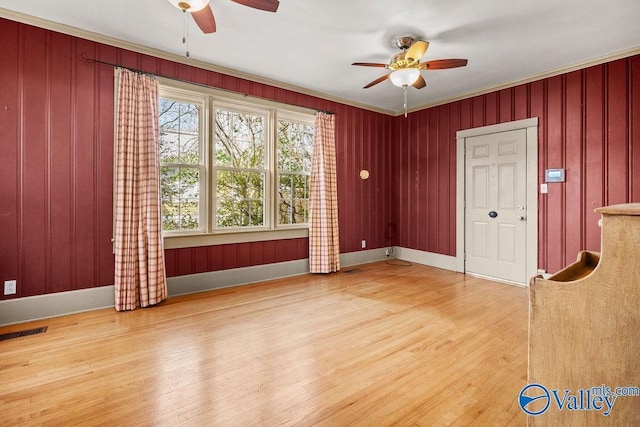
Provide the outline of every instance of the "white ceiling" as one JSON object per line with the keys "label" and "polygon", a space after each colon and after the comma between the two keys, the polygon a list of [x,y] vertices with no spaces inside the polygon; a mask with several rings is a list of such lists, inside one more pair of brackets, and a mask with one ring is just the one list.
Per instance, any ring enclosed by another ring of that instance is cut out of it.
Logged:
{"label": "white ceiling", "polygon": [[[257,81],[273,81],[277,86],[301,88],[310,93],[380,111],[399,113],[403,107],[402,90],[386,81],[369,89],[361,87],[387,72],[383,69],[351,66],[354,61],[385,62],[399,50],[393,45],[397,36],[412,35],[432,43],[423,60],[447,58],[468,58],[468,66],[458,69],[422,71],[428,85],[420,90],[409,88],[409,109],[431,105],[592,63],[640,52],[640,0],[394,0],[280,0],[279,10],[275,14],[252,9],[227,0],[211,0],[218,31],[204,36],[188,16],[190,53],[192,59],[254,76]],[[0,0],[0,16],[51,28],[50,23],[30,18],[35,17],[157,50],[184,57],[182,12],[165,0],[113,0],[91,1],[65,0]],[[65,32],[75,32],[70,28],[61,28]]]}

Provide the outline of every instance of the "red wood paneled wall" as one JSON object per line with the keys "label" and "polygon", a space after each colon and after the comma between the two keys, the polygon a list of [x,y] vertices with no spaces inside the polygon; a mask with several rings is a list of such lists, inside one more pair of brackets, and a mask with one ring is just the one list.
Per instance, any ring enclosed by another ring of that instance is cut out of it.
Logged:
{"label": "red wood paneled wall", "polygon": [[[81,61],[81,52],[100,60],[137,68],[160,75],[209,85],[272,100],[335,112],[336,118],[341,253],[360,250],[360,241],[366,238],[369,249],[389,245],[384,230],[390,219],[391,207],[386,203],[391,165],[388,143],[394,118],[325,100],[164,60],[22,24],[0,18],[0,38],[3,42],[0,58],[0,148],[2,163],[0,170],[0,281],[18,279],[18,297],[37,295],[112,284],[114,264],[111,244],[112,226],[112,205],[114,106],[112,67]],[[287,240],[166,250],[169,276],[307,258],[307,238]],[[372,173],[367,181],[360,180],[358,174],[364,167]]]}
{"label": "red wood paneled wall", "polygon": [[539,196],[539,266],[553,273],[573,261],[580,249],[600,250],[600,230],[593,209],[604,205],[629,202],[640,202],[640,55],[605,64],[413,113],[406,119],[399,117],[395,121],[397,140],[391,143],[396,148],[393,152],[395,190],[390,193],[392,203],[397,206],[396,216],[399,246],[455,256],[456,144],[455,133],[459,130],[533,117],[539,117],[539,182],[543,182],[545,168],[566,168],[566,183],[549,185],[549,194]]}
{"label": "red wood paneled wall", "polygon": [[[18,279],[16,298],[113,284],[112,223],[113,113],[113,72],[110,67],[82,62],[80,54],[166,76],[191,81],[277,101],[336,112],[340,240],[342,253],[360,250],[360,242],[365,238],[369,249],[395,245],[448,255],[455,254],[455,134],[456,130],[539,116],[539,180],[547,167],[566,167],[567,183],[550,185],[549,195],[539,195],[539,266],[554,272],[573,260],[579,249],[599,250],[600,240],[594,208],[602,205],[640,200],[640,55],[622,60],[413,113],[407,117],[391,117],[321,99],[156,58],[1,19],[0,34],[4,44],[0,56],[0,232],[0,281]],[[167,269],[171,276],[307,258],[307,238],[167,250]],[[360,169],[368,169],[372,175],[365,181],[358,178]]]}

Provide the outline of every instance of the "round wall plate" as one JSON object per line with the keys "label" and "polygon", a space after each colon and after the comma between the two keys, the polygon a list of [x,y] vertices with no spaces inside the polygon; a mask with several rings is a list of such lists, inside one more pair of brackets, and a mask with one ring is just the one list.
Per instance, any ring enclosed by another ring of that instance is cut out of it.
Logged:
{"label": "round wall plate", "polygon": [[364,180],[368,179],[369,175],[369,172],[366,170],[364,169],[360,171],[360,175],[359,173],[361,179]]}

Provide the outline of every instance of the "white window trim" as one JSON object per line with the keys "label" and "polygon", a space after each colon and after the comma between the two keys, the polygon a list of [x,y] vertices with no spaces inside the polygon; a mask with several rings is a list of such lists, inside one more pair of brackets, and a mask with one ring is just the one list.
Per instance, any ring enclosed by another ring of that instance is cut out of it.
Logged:
{"label": "white window trim", "polygon": [[247,110],[253,114],[258,110],[268,111],[272,118],[266,126],[277,142],[277,119],[285,119],[312,124],[316,110],[267,100],[237,93],[179,81],[161,77],[157,77],[160,87],[160,97],[167,96],[171,98],[182,97],[186,100],[198,98],[204,99],[203,112],[201,123],[204,139],[201,148],[205,161],[206,179],[201,179],[200,187],[201,195],[201,213],[205,219],[204,223],[205,230],[167,232],[163,233],[164,247],[168,249],[287,239],[308,237],[308,224],[277,225],[276,180],[278,171],[275,155],[275,145],[267,147],[267,170],[269,175],[265,184],[265,213],[268,208],[269,216],[265,227],[253,227],[246,229],[215,229],[215,217],[211,212],[214,206],[213,191],[207,190],[215,188],[215,177],[212,152],[213,133],[210,128],[213,124],[215,107],[226,106],[235,110]]}

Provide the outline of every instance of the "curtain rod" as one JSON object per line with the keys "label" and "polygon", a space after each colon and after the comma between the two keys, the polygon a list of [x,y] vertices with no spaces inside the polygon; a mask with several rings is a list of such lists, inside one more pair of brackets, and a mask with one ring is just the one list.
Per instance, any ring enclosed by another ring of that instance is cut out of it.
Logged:
{"label": "curtain rod", "polygon": [[[133,72],[157,77],[161,77],[180,82],[194,85],[207,88],[211,88],[235,94],[240,94],[247,97],[252,97],[266,100],[274,102],[280,102],[243,93],[237,92],[227,89],[215,87],[196,82],[164,76],[149,72],[134,68],[100,60],[93,58],[89,58],[86,52],[82,52],[80,55],[83,61],[89,63],[93,62],[99,64],[126,69]],[[287,103],[287,105],[311,109],[324,114],[334,115],[336,113],[329,111],[316,109],[305,106],[304,105],[292,104]]]}

